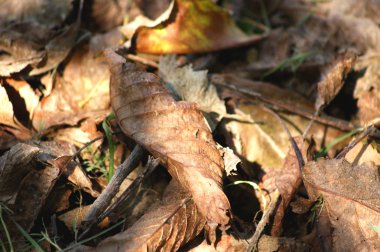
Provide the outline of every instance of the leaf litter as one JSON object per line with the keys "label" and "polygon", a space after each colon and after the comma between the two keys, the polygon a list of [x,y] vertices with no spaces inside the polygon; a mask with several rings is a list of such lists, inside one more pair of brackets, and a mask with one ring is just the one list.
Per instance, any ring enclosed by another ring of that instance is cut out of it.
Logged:
{"label": "leaf litter", "polygon": [[248,251],[379,251],[379,193],[380,136],[379,132],[380,86],[379,70],[380,6],[376,1],[261,1],[123,1],[56,1],[32,0],[19,3],[7,0],[0,3],[0,100],[0,245],[3,250],[42,251]]}

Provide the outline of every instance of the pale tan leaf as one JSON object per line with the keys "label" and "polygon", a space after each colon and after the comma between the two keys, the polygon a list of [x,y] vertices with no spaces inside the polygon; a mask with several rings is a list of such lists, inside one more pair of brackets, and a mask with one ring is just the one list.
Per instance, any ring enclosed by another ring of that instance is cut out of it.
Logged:
{"label": "pale tan leaf", "polygon": [[216,121],[211,123],[212,129],[214,129],[216,123],[220,121],[223,116],[227,113],[224,103],[218,96],[216,89],[208,80],[207,75],[207,70],[203,71],[195,71],[192,69],[192,65],[187,65],[182,67],[178,67],[174,55],[168,56],[162,57],[159,64],[160,76],[173,90],[176,95],[178,95],[181,100],[197,103],[199,107],[199,109],[207,113],[215,113],[217,114],[216,118],[212,118]]}

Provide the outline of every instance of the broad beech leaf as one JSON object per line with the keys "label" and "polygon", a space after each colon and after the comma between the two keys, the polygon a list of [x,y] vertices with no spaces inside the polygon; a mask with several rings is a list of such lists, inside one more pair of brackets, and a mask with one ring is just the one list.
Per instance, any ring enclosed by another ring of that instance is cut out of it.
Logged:
{"label": "broad beech leaf", "polygon": [[264,36],[258,35],[254,35],[248,36],[239,29],[227,12],[209,0],[196,1],[184,0],[175,0],[173,8],[168,19],[161,23],[153,27],[141,27],[137,29],[132,39],[132,46],[136,48],[139,52],[160,54],[163,53],[192,53],[213,51],[250,44],[257,41]]}
{"label": "broad beech leaf", "polygon": [[327,160],[322,158],[315,161],[307,163],[303,171],[303,180],[310,198],[315,201],[321,195],[324,201],[321,213],[318,217],[318,237],[320,237],[324,247],[330,251],[379,251],[380,247],[380,235],[369,227],[380,224],[380,186],[379,167],[372,162],[364,163],[357,166],[353,166],[344,159],[339,159]]}
{"label": "broad beech leaf", "polygon": [[173,180],[169,185],[162,201],[158,204],[153,205],[150,210],[137,221],[132,227],[121,233],[106,239],[99,244],[95,251],[131,251],[135,252],[150,251],[177,251],[183,245],[200,233],[206,222],[203,216],[199,211],[191,197],[184,189]]}
{"label": "broad beech leaf", "polygon": [[132,63],[127,63],[125,59],[111,50],[107,50],[106,54],[109,61],[111,73],[110,88],[111,104],[120,125],[124,133],[131,137],[138,143],[142,145],[161,161],[167,168],[172,177],[180,183],[191,195],[200,212],[205,216],[212,235],[219,223],[224,229],[230,221],[227,212],[230,208],[229,202],[222,189],[222,178],[224,170],[224,165],[222,159],[203,116],[194,103],[182,101],[177,102],[164,87],[156,75],[140,70]]}

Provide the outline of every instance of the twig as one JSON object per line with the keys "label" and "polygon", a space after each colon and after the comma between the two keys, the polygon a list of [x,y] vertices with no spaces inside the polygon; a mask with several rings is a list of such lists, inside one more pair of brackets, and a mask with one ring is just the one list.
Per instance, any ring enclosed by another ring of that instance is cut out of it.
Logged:
{"label": "twig", "polygon": [[351,131],[354,127],[352,124],[346,121],[327,116],[316,116],[309,112],[302,109],[298,108],[291,104],[289,104],[273,99],[269,97],[266,97],[259,93],[251,90],[247,88],[239,87],[235,85],[229,83],[226,81],[220,79],[222,78],[213,78],[212,80],[214,84],[221,86],[250,97],[256,98],[261,101],[268,104],[278,108],[278,109],[282,109],[304,117],[312,120],[314,118],[318,122],[345,131]]}
{"label": "twig", "polygon": [[269,223],[269,219],[277,207],[280,197],[278,190],[276,190],[274,194],[271,202],[267,210],[258,224],[255,231],[254,235],[246,241],[250,244],[249,245],[246,251],[250,252],[255,248],[256,248],[260,237],[262,234],[266,225]]}
{"label": "twig", "polygon": [[373,126],[371,126],[369,127],[359,134],[359,136],[347,146],[336,156],[336,159],[340,159],[345,157],[348,152],[353,148],[362,140],[366,137],[371,134],[375,131],[375,127]]}
{"label": "twig", "polygon": [[105,218],[111,214],[127,197],[128,195],[140,185],[143,179],[151,174],[159,164],[159,159],[154,159],[156,158],[149,157],[148,161],[144,168],[144,170],[132,183],[122,194],[111,207],[110,207],[102,214],[98,217],[97,223],[99,223]]}
{"label": "twig", "polygon": [[[82,224],[82,228],[86,230],[89,227],[93,225],[100,213],[104,211],[109,205],[113,198],[117,193],[121,184],[126,177],[136,168],[139,162],[143,155],[144,151],[142,147],[138,145],[136,145],[129,157],[119,166],[109,183],[103,191],[91,206],[87,214],[83,219]],[[81,239],[86,233],[82,233],[80,237]]]}

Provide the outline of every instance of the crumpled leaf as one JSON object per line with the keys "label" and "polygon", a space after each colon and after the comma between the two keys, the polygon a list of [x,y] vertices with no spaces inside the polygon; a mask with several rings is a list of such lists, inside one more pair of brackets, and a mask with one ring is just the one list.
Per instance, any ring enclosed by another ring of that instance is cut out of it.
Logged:
{"label": "crumpled leaf", "polygon": [[33,161],[38,153],[40,152],[39,148],[25,144],[20,143],[14,146],[2,156],[0,158],[0,201],[13,203],[21,182],[25,177],[33,168]]}
{"label": "crumpled leaf", "polygon": [[[290,202],[293,198],[295,194],[302,182],[301,174],[300,172],[301,168],[299,166],[297,157],[292,146],[290,146],[290,149],[285,159],[281,170],[271,170],[264,176],[268,178],[266,179],[263,178],[263,189],[267,190],[271,194],[277,190],[281,195],[281,199],[279,204],[275,212],[271,233],[272,236],[280,236],[282,228],[282,220],[285,214],[285,210],[286,210]],[[302,143],[302,138],[298,137],[295,140],[299,147]]]}
{"label": "crumpled leaf", "polygon": [[[3,156],[2,159],[4,165],[3,170],[0,174],[0,178],[2,186],[7,186],[12,190],[2,191],[2,193],[11,193],[3,196],[14,196],[15,198],[9,202],[6,202],[7,206],[12,212],[5,217],[5,222],[13,242],[18,241],[23,237],[16,226],[13,221],[19,224],[25,231],[29,232],[33,225],[46,199],[59,176],[62,164],[56,164],[54,159],[50,156],[43,155],[42,149],[31,145],[22,144],[18,144]],[[22,243],[18,242],[16,247],[21,247]]]}
{"label": "crumpled leaf", "polygon": [[[165,82],[179,98],[181,100],[197,103],[200,110],[209,113],[209,117],[213,118],[216,122],[220,121],[227,112],[223,101],[218,96],[215,86],[209,83],[207,76],[207,70],[203,71],[195,71],[192,69],[192,65],[187,65],[179,68],[176,63],[175,56],[168,56],[162,57],[159,64],[160,76]],[[209,121],[211,128],[214,129],[216,123],[210,119]],[[217,113],[216,117],[211,117],[210,113]]]}
{"label": "crumpled leaf", "polygon": [[249,36],[245,34],[237,27],[232,19],[227,12],[215,4],[211,1],[199,1],[175,0],[171,13],[168,19],[154,27],[141,27],[137,29],[132,39],[132,47],[137,49],[138,52],[159,54],[166,53],[195,53],[213,51],[250,44],[259,40],[264,36],[258,35],[253,35]]}
{"label": "crumpled leaf", "polygon": [[209,234],[212,238],[218,224],[225,228],[229,222],[228,212],[230,208],[229,202],[222,189],[222,178],[224,170],[224,164],[204,118],[194,103],[181,101],[177,103],[164,87],[156,75],[139,70],[134,64],[125,62],[126,60],[109,49],[106,54],[109,61],[111,73],[111,80],[110,93],[112,106],[123,132],[147,149],[167,167],[169,172],[191,195],[201,214],[205,215],[209,229]]}
{"label": "crumpled leaf", "polygon": [[168,187],[161,203],[152,206],[150,210],[131,227],[123,232],[108,238],[103,241],[97,246],[95,251],[155,251],[159,250],[166,251],[177,251],[180,247],[199,234],[206,222],[205,219],[196,206],[190,195],[173,180]]}
{"label": "crumpled leaf", "polygon": [[33,119],[33,125],[35,129],[39,130],[61,125],[75,125],[80,121],[86,118],[100,118],[100,122],[108,114],[109,104],[109,76],[108,67],[103,57],[96,51],[92,51],[90,48],[91,41],[76,49],[65,68],[62,76],[57,76],[56,85],[50,94],[42,99],[35,111]]}
{"label": "crumpled leaf", "polygon": [[346,52],[346,53],[339,55],[336,60],[331,63],[325,70],[323,74],[322,79],[318,84],[318,89],[317,98],[315,102],[315,107],[316,111],[320,111],[320,109],[330,103],[335,97],[341,89],[343,87],[344,81],[347,75],[352,69],[356,59],[355,55],[351,52]]}
{"label": "crumpled leaf", "polygon": [[[56,4],[47,1],[43,1],[31,7],[31,1],[26,1],[16,7],[24,12],[27,5],[30,8],[37,8],[40,3],[42,11],[29,12],[24,21],[22,14],[18,14],[14,16],[15,20],[2,20],[0,32],[0,50],[2,53],[0,59],[0,76],[6,76],[21,71],[29,65],[33,68],[29,75],[34,75],[42,73],[55,67],[66,57],[70,50],[74,45],[77,34],[79,30],[81,10],[83,1],[80,1],[78,15],[74,22],[67,24],[63,21],[55,26],[50,26],[51,21],[62,19],[61,15],[69,15],[61,10],[63,9],[67,10],[67,7],[62,8],[65,4],[57,4],[57,8],[49,6]],[[14,5],[10,0],[2,3],[4,9],[11,9]],[[66,1],[66,3],[71,3],[71,1]],[[50,13],[46,15],[44,11]],[[36,16],[30,15],[31,12]]]}
{"label": "crumpled leaf", "polygon": [[323,158],[307,163],[303,171],[303,181],[312,200],[316,200],[318,196],[323,195],[323,209],[318,221],[322,225],[319,229],[318,235],[322,240],[324,247],[332,251],[378,251],[380,248],[380,235],[369,228],[380,223],[380,186],[379,167],[375,166],[372,162],[365,163],[358,166],[353,166],[344,159],[327,160]]}

